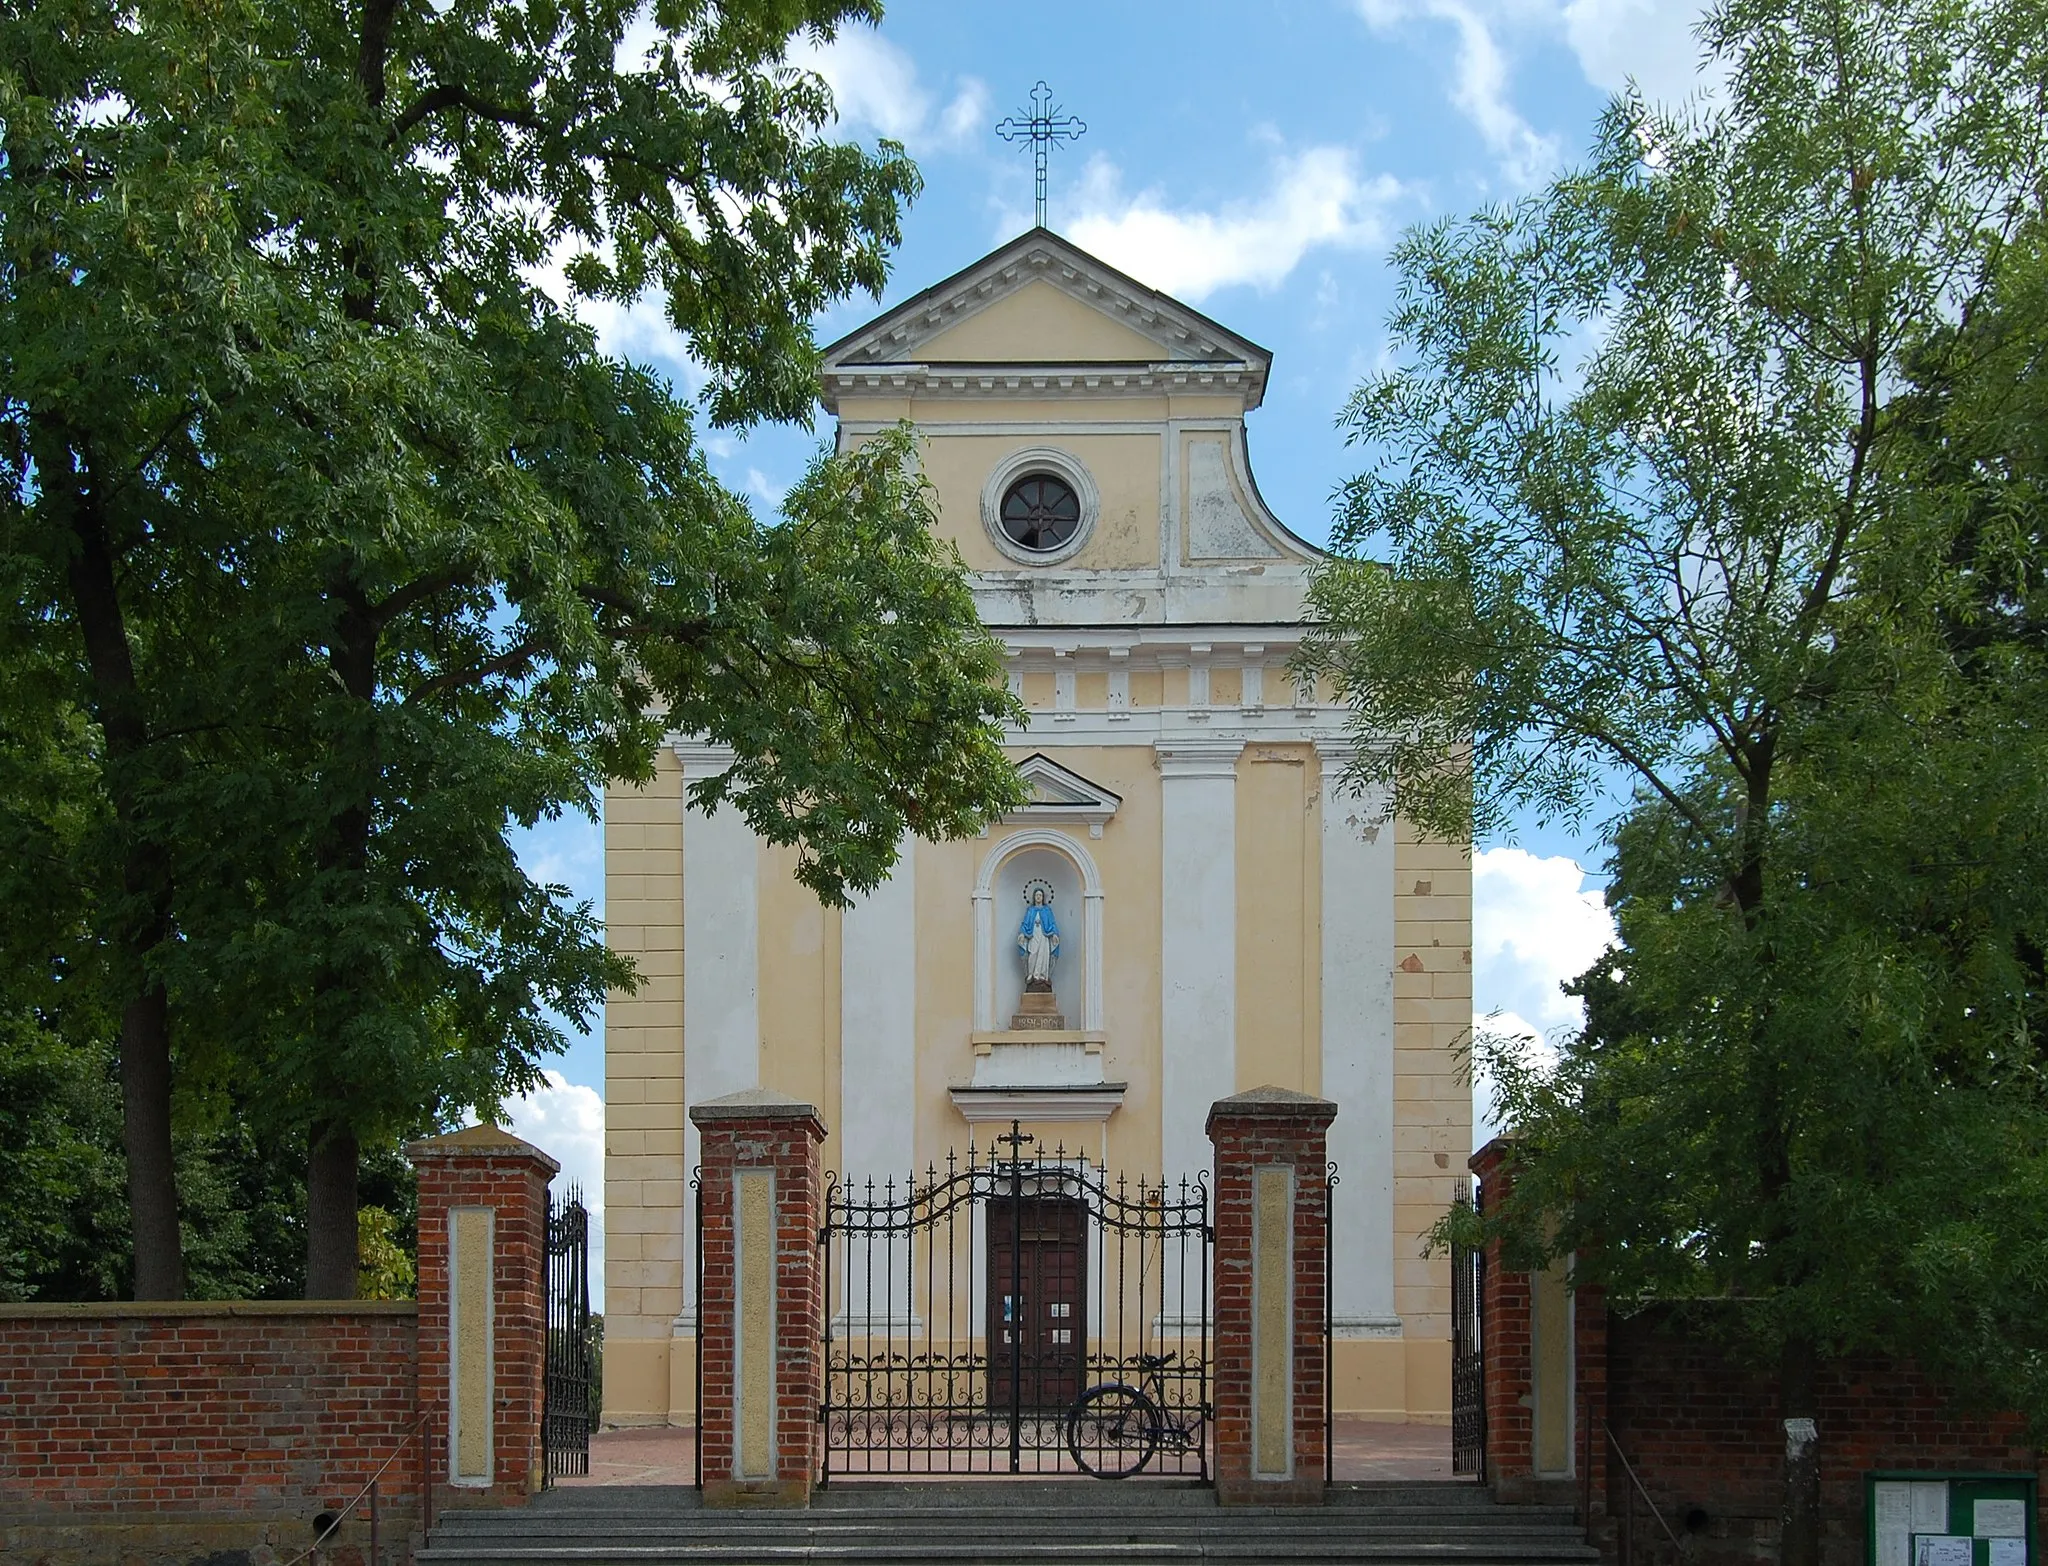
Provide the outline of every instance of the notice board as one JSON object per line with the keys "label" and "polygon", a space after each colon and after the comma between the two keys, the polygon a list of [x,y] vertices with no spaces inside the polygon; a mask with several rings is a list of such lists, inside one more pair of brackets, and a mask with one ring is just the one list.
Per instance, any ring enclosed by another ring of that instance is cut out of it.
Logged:
{"label": "notice board", "polygon": [[2035,1531],[2037,1484],[2035,1475],[1964,1472],[1897,1471],[1866,1474],[1866,1566],[2036,1566]]}

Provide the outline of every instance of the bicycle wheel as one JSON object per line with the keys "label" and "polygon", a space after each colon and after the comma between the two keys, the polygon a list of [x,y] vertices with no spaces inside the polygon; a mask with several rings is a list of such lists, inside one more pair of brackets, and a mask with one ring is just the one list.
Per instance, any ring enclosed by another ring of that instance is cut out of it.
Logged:
{"label": "bicycle wheel", "polygon": [[1135,1475],[1151,1461],[1161,1438],[1161,1419],[1157,1406],[1144,1393],[1126,1384],[1110,1383],[1090,1388],[1072,1408],[1067,1424],[1067,1442],[1070,1453],[1081,1470],[1101,1479],[1118,1479]]}

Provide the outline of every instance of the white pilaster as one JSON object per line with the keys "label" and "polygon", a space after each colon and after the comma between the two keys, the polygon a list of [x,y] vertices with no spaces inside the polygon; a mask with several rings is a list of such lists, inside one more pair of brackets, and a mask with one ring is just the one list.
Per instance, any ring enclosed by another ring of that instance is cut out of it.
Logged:
{"label": "white pilaster", "polygon": [[841,1109],[839,1130],[844,1173],[861,1178],[903,1177],[913,1160],[916,1017],[916,843],[905,838],[892,876],[841,913],[840,970]]}
{"label": "white pilaster", "polygon": [[[899,859],[890,877],[841,913],[840,964],[840,1169],[848,1178],[875,1181],[878,1190],[893,1177],[900,1189],[915,1160],[916,1008],[916,841],[908,836],[898,846]],[[840,1300],[829,1303],[837,1318],[836,1331],[881,1333],[914,1325],[913,1302],[904,1295],[902,1280],[883,1268],[879,1277],[868,1276],[868,1248],[851,1244],[842,1253]]]}
{"label": "white pilaster", "polygon": [[1107,653],[1108,665],[1106,705],[1111,722],[1129,721],[1129,648],[1110,648]]}
{"label": "white pilaster", "polygon": [[1265,700],[1265,672],[1264,656],[1267,648],[1262,644],[1247,644],[1243,650],[1241,707],[1247,714],[1262,712]]}
{"label": "white pilaster", "polygon": [[[684,1088],[686,1107],[760,1085],[758,998],[758,899],[757,840],[738,810],[727,804],[708,816],[686,805],[683,839]],[[729,748],[684,740],[675,745],[686,786],[724,772],[735,758]],[[694,1201],[684,1201],[685,1301],[675,1326],[694,1333],[697,1278]],[[685,1178],[694,1174],[699,1162],[699,1132],[685,1117]]]}
{"label": "white pilaster", "polygon": [[1162,776],[1162,1000],[1162,1173],[1170,1180],[1210,1169],[1212,1152],[1204,1129],[1210,1105],[1236,1091],[1235,1028],[1236,931],[1235,814],[1236,763],[1243,741],[1201,738],[1160,743],[1155,749]]}
{"label": "white pilaster", "polygon": [[1339,1336],[1398,1336],[1401,1325],[1394,1309],[1394,1027],[1392,978],[1395,948],[1394,823],[1376,821],[1384,796],[1344,790],[1340,779],[1353,754],[1346,746],[1318,746],[1322,772],[1321,1074],[1323,1095],[1340,1106],[1330,1134],[1331,1156],[1339,1165],[1332,1252],[1334,1325]]}

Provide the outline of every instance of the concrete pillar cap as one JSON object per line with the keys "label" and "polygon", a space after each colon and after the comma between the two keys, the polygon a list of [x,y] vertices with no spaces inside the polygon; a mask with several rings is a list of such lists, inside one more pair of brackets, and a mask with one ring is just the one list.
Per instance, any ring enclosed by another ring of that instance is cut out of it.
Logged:
{"label": "concrete pillar cap", "polygon": [[1211,1129],[1219,1118],[1261,1119],[1266,1118],[1288,1118],[1311,1119],[1326,1127],[1337,1115],[1338,1107],[1334,1102],[1308,1094],[1271,1085],[1264,1085],[1213,1102],[1206,1126]]}
{"label": "concrete pillar cap", "polygon": [[816,1106],[773,1090],[756,1087],[729,1094],[691,1106],[688,1112],[690,1120],[698,1126],[735,1121],[809,1121],[823,1128],[822,1116]]}
{"label": "concrete pillar cap", "polygon": [[508,1131],[486,1122],[460,1131],[406,1143],[402,1151],[413,1162],[462,1158],[519,1157],[532,1160],[544,1166],[550,1175],[559,1172],[561,1165],[543,1150]]}

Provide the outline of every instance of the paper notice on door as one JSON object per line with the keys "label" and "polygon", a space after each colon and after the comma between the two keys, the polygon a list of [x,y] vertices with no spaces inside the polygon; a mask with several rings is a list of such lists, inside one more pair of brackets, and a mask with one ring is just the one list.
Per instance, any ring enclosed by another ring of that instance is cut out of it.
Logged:
{"label": "paper notice on door", "polygon": [[2028,1566],[2027,1542],[2024,1537],[1993,1537],[1988,1541],[1989,1549],[1988,1566]]}
{"label": "paper notice on door", "polygon": [[1972,1566],[1973,1541],[1969,1536],[1920,1534],[1915,1536],[1917,1548],[1914,1566]]}
{"label": "paper notice on door", "polygon": [[1949,1527],[1949,1502],[1947,1481],[1915,1481],[1911,1482],[1912,1500],[1911,1527],[1914,1534],[1946,1535]]}
{"label": "paper notice on door", "polygon": [[2026,1505],[2023,1499],[1979,1499],[1974,1502],[1972,1532],[1978,1538],[2024,1539],[2026,1532]]}
{"label": "paper notice on door", "polygon": [[1880,1481],[1874,1485],[1874,1523],[1876,1539],[1876,1566],[1911,1566],[1911,1487],[1908,1482]]}

